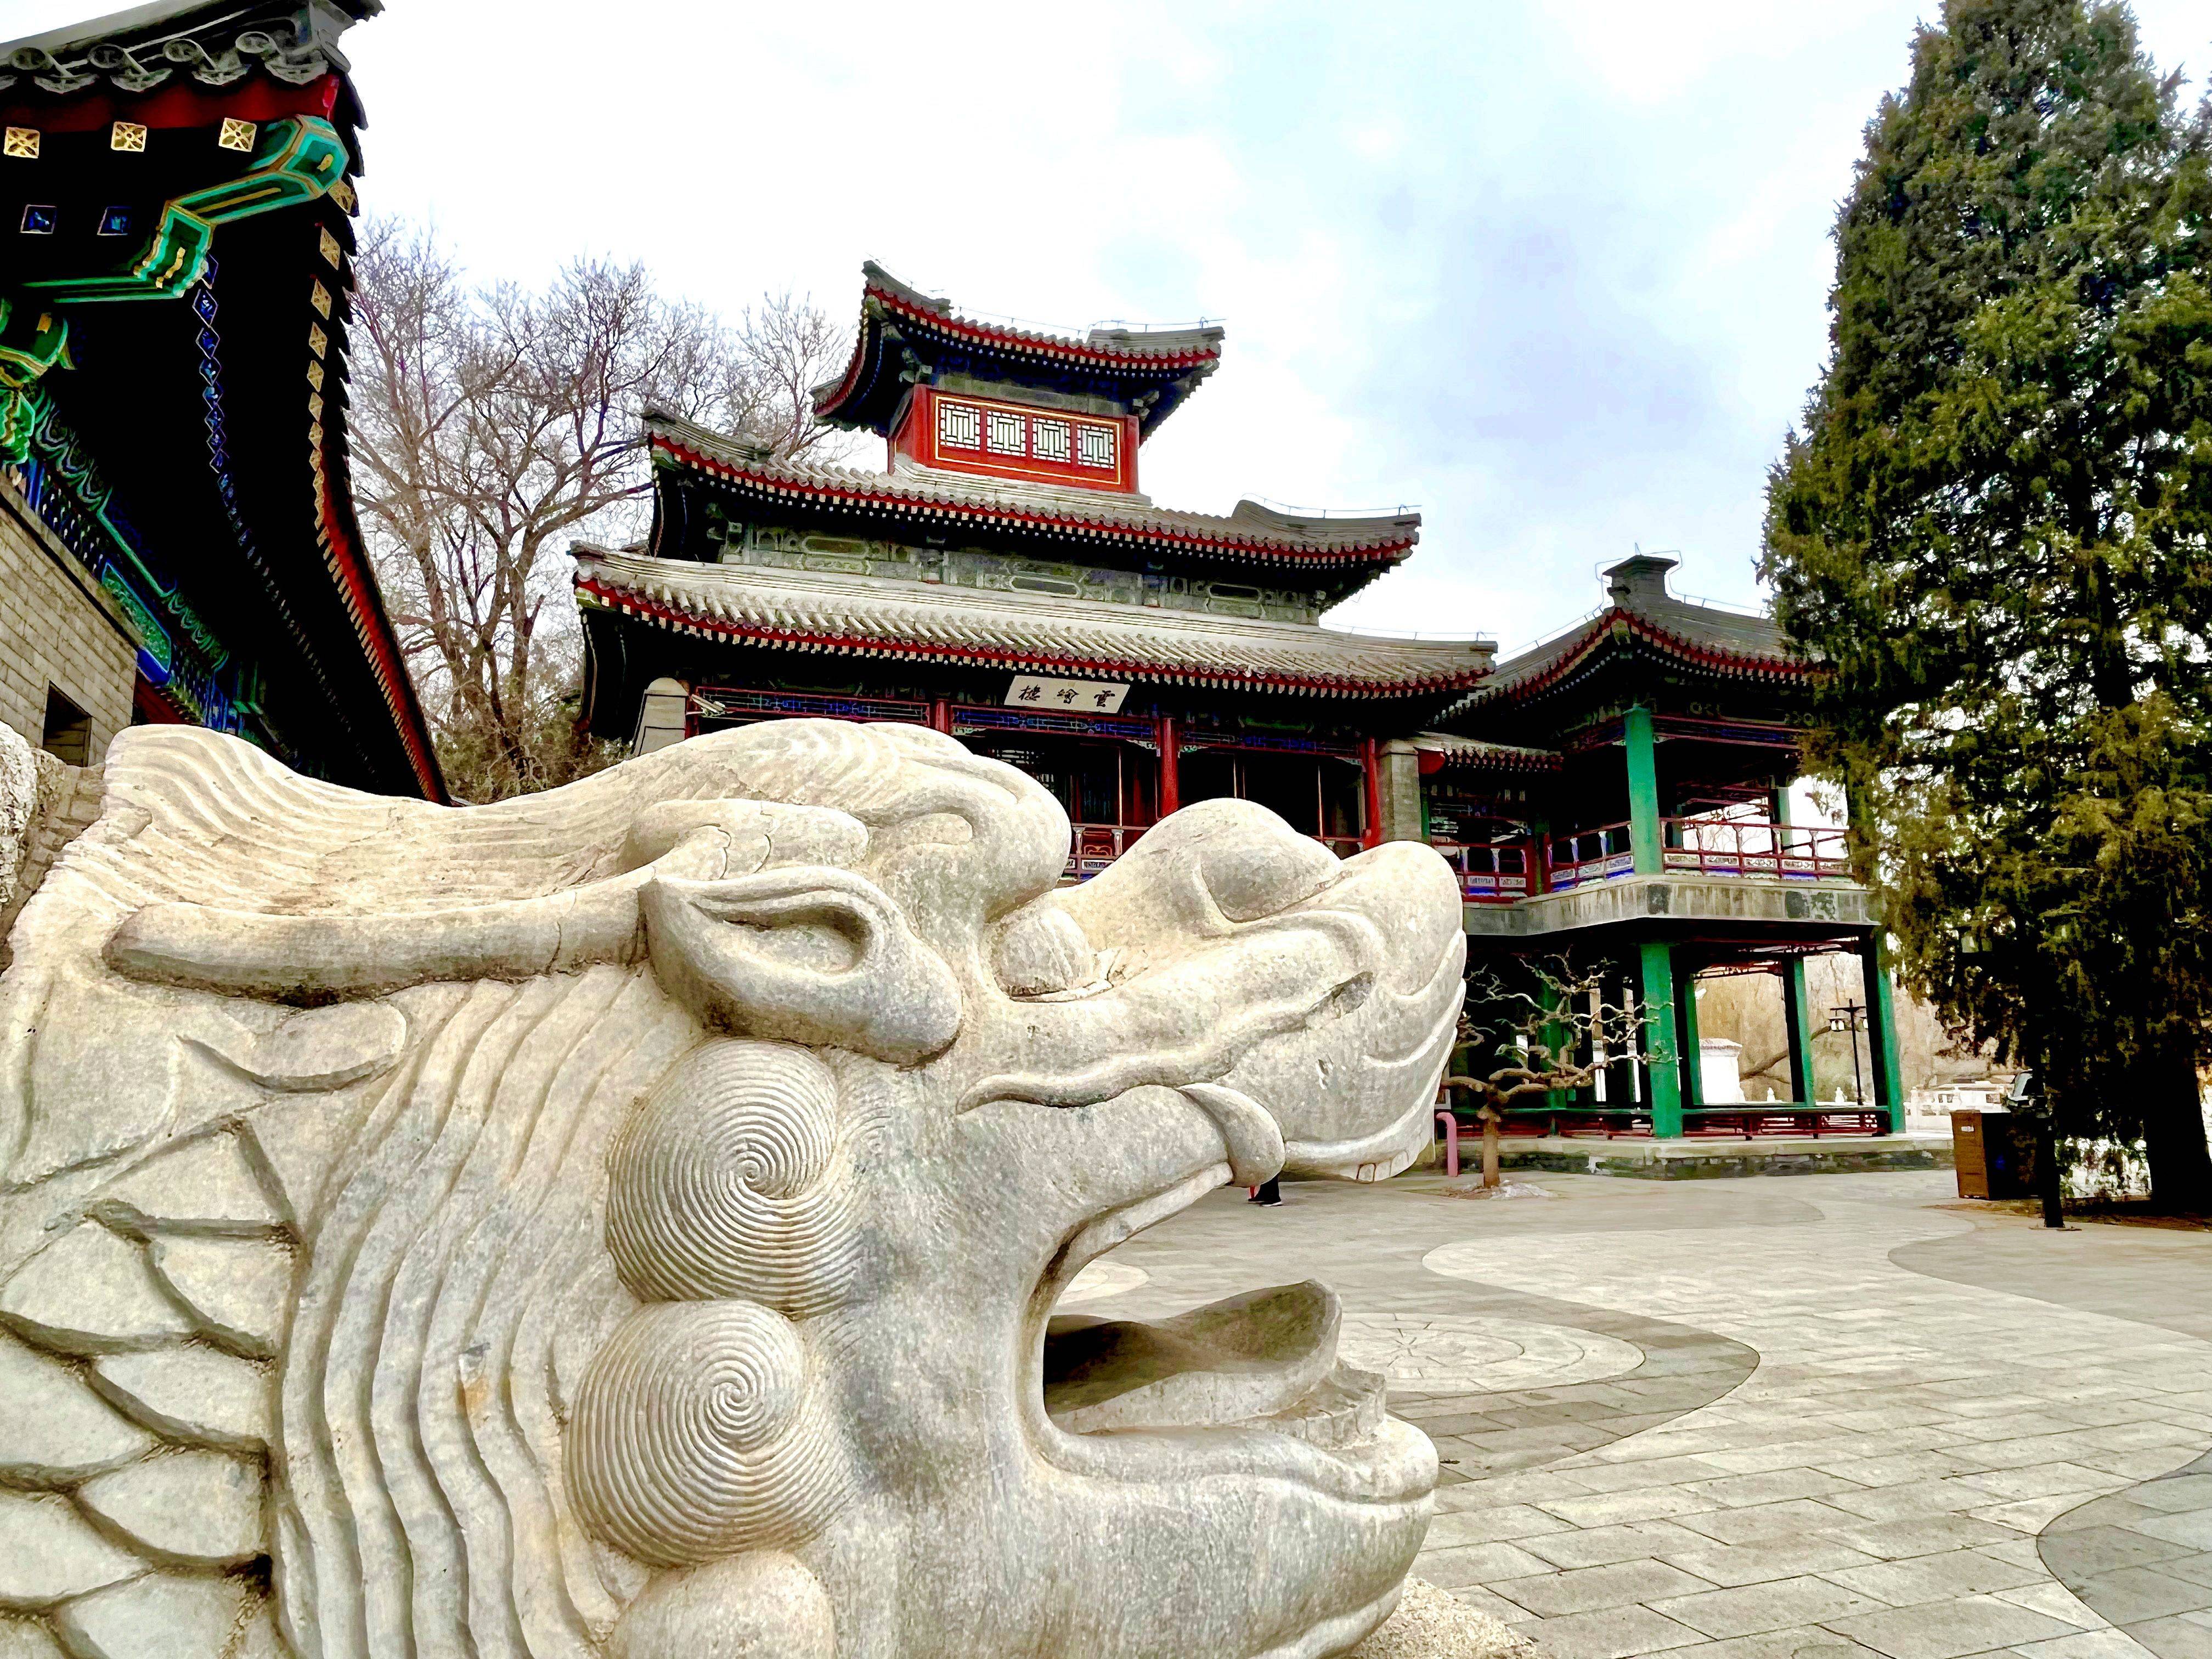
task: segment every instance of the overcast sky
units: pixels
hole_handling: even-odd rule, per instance
[[[1227,323],[1223,368],[1145,447],[1141,483],[1163,504],[1224,512],[1245,494],[1306,507],[1419,506],[1426,526],[1413,562],[1334,615],[1340,623],[1528,641],[1594,607],[1598,568],[1634,550],[1680,550],[1678,592],[1751,605],[1764,473],[1824,354],[1830,222],[1879,95],[1904,81],[1917,5],[1883,0],[1459,0],[1458,3],[944,5],[654,0],[624,10],[568,0],[393,0],[346,39],[368,112],[367,209],[433,217],[477,273],[535,282],[580,252],[643,258],[671,291],[733,312],[769,290],[808,294],[841,316],[855,310],[863,258],[963,307],[1077,332],[1096,321]],[[2201,0],[2140,0],[2145,41],[2162,66],[2188,69],[2194,98],[2212,52],[2212,14]],[[84,17],[84,0],[0,0],[0,40]]]

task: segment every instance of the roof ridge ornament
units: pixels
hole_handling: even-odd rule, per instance
[[[190,66],[192,78],[202,84],[216,87],[228,86],[250,74],[252,65],[234,49],[224,52],[219,56],[212,55],[201,42],[189,38],[178,38],[163,44],[162,55],[173,64]]]
[[[351,67],[337,42],[346,27],[382,9],[381,0],[248,0],[226,6],[206,0],[168,1],[11,42],[1,44],[0,92],[18,85],[18,76],[28,76],[41,91],[65,98],[106,82],[124,94],[142,94],[171,81],[179,67],[202,85],[230,86],[259,68],[276,82],[302,87]]]
[[[104,42],[91,48],[86,59],[92,67],[103,72],[121,90],[134,93],[148,92],[169,79],[174,71],[166,68],[150,68],[142,63],[125,47],[115,42]]]
[[[13,50],[7,59],[9,68],[33,76],[33,83],[43,89],[63,96],[94,85],[97,76],[71,72],[50,52],[38,46],[27,45]],[[14,76],[0,76],[0,91],[15,85]]]

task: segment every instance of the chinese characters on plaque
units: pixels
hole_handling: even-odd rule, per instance
[[[1129,688],[1124,684],[1082,681],[1024,675],[1014,677],[1005,700],[1006,706],[1092,714],[1118,714]]]

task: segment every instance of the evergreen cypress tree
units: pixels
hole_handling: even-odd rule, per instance
[[[1917,33],[1908,88],[1882,100],[1838,225],[1830,363],[1770,481],[1765,562],[1784,626],[1832,666],[1811,761],[1847,785],[1860,866],[1882,897],[1906,977],[1949,1019],[2039,1070],[2065,1128],[2148,1139],[2156,1194],[2174,1206],[2212,1207],[2197,1069],[2212,1048],[2212,100],[2191,115],[2142,50],[2125,7],[2075,0],[1947,0],[1942,25]]]

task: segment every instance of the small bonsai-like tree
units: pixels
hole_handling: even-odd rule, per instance
[[[1459,1037],[1441,1088],[1472,1095],[1483,1137],[1483,1186],[1498,1186],[1498,1134],[1504,1112],[1510,1102],[1524,1097],[1581,1088],[1590,1084],[1606,1066],[1638,1052],[1661,1061],[1668,1056],[1647,1049],[1647,1029],[1656,1022],[1636,1004],[1607,1000],[1607,973],[1579,967],[1566,955],[1521,960],[1516,983],[1492,968],[1477,968],[1468,977],[1468,1006],[1459,1022]]]

